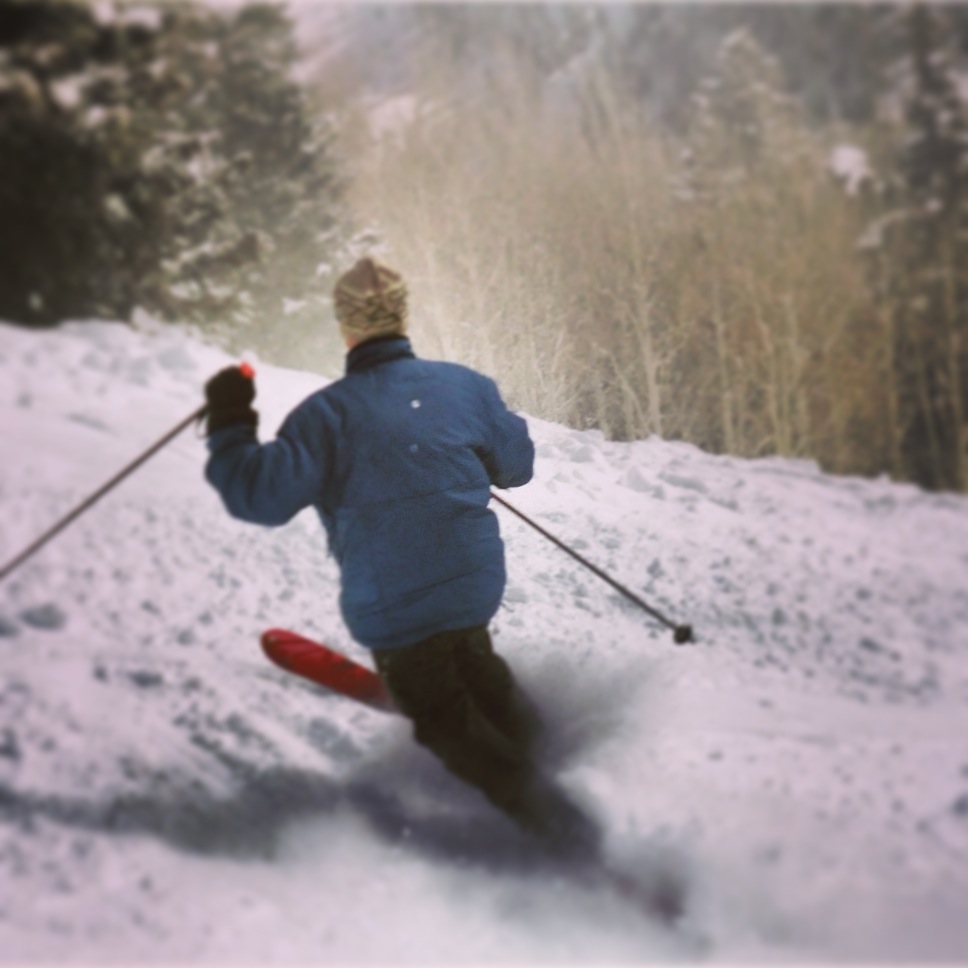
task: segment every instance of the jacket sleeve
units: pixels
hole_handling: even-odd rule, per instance
[[[209,456],[205,470],[206,478],[218,492],[227,510],[232,516],[248,522],[269,526],[284,525],[303,509],[321,500],[329,461],[326,448],[330,436],[322,408],[311,407],[308,400],[289,415],[274,441],[260,445],[252,427],[235,425],[213,433],[208,440]]]
[[[526,484],[533,477],[535,450],[525,420],[508,409],[502,398],[494,381],[485,377],[483,381],[487,416],[486,444],[476,451],[486,470],[491,484],[500,488],[516,487]]]

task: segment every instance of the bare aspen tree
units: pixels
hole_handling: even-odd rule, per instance
[[[915,354],[900,307],[880,301],[856,243],[869,212],[850,199],[825,164],[836,134],[805,125],[774,64],[747,35],[729,37],[710,79],[698,89],[692,116],[681,134],[659,133],[612,69],[608,54],[573,63],[540,82],[519,48],[502,54],[501,71],[475,75],[470,94],[458,59],[425,66],[413,95],[418,107],[400,135],[367,150],[350,195],[361,222],[372,223],[395,266],[412,281],[413,334],[419,349],[479,366],[500,378],[514,405],[537,417],[600,429],[611,438],[656,435],[744,456],[778,453],[813,457],[830,471],[872,473],[902,464],[913,433]],[[881,252],[883,277],[899,278],[901,242]],[[963,331],[953,315],[944,347],[963,353]],[[961,374],[948,365],[944,392],[965,393]],[[950,299],[959,309],[964,275],[951,275]],[[937,361],[925,356],[928,396]]]

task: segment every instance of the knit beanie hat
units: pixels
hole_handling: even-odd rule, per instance
[[[338,279],[333,291],[334,311],[345,339],[360,342],[378,336],[396,333],[403,334],[406,330],[407,307],[406,302],[407,290],[402,278],[398,273],[369,257],[361,259],[347,272]]]

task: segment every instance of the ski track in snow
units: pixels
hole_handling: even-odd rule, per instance
[[[0,585],[0,950],[4,961],[176,961],[454,963],[709,961],[968,961],[968,499],[886,481],[828,476],[805,460],[720,458],[672,441],[609,443],[599,435],[529,419],[538,453],[535,481],[507,498],[674,620],[693,624],[698,643],[675,647],[669,632],[500,507],[510,582],[493,634],[550,721],[547,762],[604,823],[612,856],[639,873],[670,871],[690,887],[690,917],[679,935],[649,924],[616,897],[575,884],[538,856],[515,830],[411,743],[404,721],[367,710],[287,675],[263,659],[257,637],[269,625],[290,626],[367,662],[337,617],[337,573],[312,512],[274,531],[232,521],[203,479],[204,443],[188,430]],[[198,405],[203,381],[230,358],[178,329],[94,321],[42,333],[0,325],[0,392],[5,460],[0,471],[0,561],[6,561]],[[324,377],[260,364],[257,381],[263,440]]]

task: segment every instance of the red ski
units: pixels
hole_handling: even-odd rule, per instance
[[[325,645],[288,630],[270,629],[261,634],[261,645],[269,659],[282,668],[335,692],[348,697],[380,711],[396,712],[394,705],[377,673]]]

